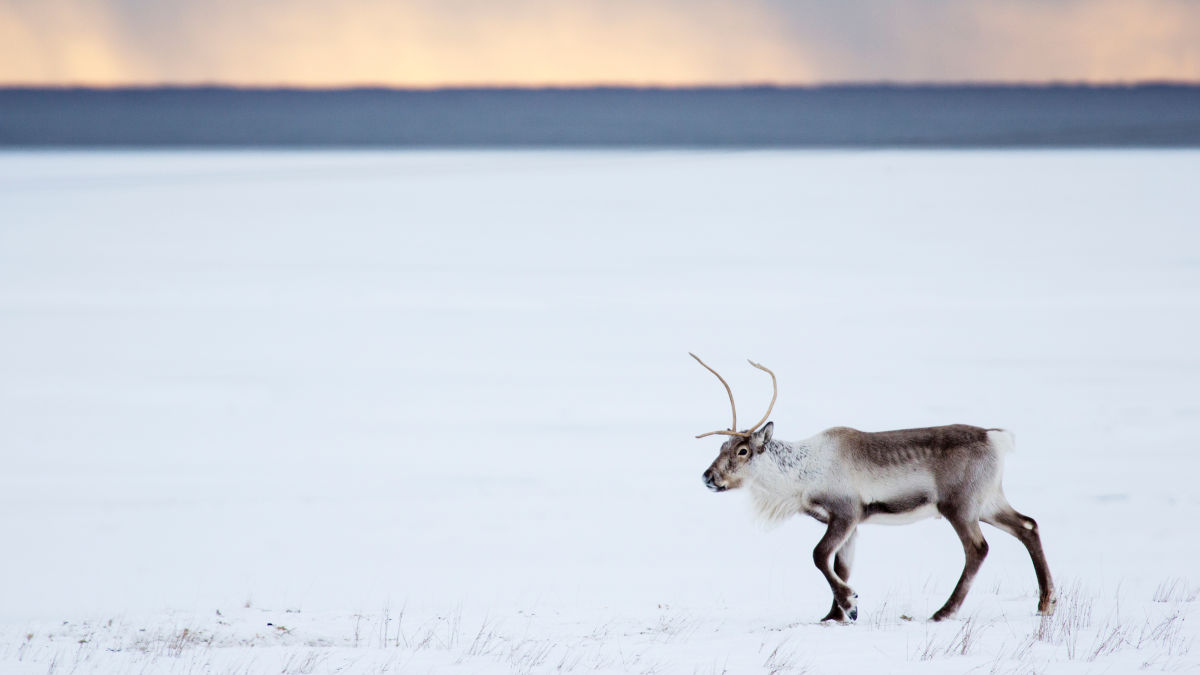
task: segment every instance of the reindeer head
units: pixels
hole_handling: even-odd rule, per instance
[[[773,394],[769,408],[760,421],[745,431],[737,431],[736,408],[732,392],[727,382],[714,370],[693,354],[688,353],[717,377],[725,387],[730,400],[733,416],[730,429],[709,432],[696,436],[700,438],[712,435],[723,435],[732,437],[723,444],[717,457],[709,468],[703,474],[705,485],[714,491],[718,492],[741,487],[745,479],[745,469],[755,457],[761,454],[772,437],[773,423],[767,421],[777,397],[777,385],[774,373],[760,364],[750,361],[751,365],[769,374],[772,378]]]

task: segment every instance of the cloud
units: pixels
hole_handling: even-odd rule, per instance
[[[897,0],[888,3],[857,0],[831,4],[817,0],[776,0],[772,3],[794,40],[805,44],[820,79],[827,81],[979,81],[1033,82],[1062,81],[1101,82],[1148,80],[1200,81],[1200,3],[1195,0]]]
[[[113,38],[115,31],[108,12],[85,3],[76,7],[53,1],[44,3],[6,2],[0,1],[0,82],[28,83],[60,83],[77,77],[82,81],[108,82],[138,77],[142,74],[126,48]]]
[[[1189,0],[1076,0],[1069,2],[1040,2],[1025,0],[1020,2],[990,3],[976,7],[973,13],[976,35],[992,32],[1008,36],[1007,40],[986,40],[977,46],[974,62],[986,64],[1005,79],[1027,79],[1036,74],[1043,79],[1128,81],[1154,79],[1200,80],[1200,2]]]
[[[0,81],[12,83],[92,84],[201,83],[322,86],[371,85],[495,85],[799,83],[857,80],[942,81],[1099,81],[1156,79],[1200,80],[1200,2],[1189,0],[894,0],[890,2],[803,0],[261,0],[0,0]]]
[[[781,71],[798,80],[814,77],[801,52],[761,9],[751,3],[610,1],[602,2],[389,2],[384,0],[227,2],[177,2],[149,16],[98,0],[66,3],[50,0],[19,12],[0,10],[0,36],[13,36],[0,49],[5,63],[24,50],[33,56],[0,73],[8,81],[62,81],[101,84],[146,81],[324,85],[397,84],[420,86],[455,84],[730,83],[778,79]]]

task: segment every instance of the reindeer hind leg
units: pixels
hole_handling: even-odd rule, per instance
[[[940,621],[951,617],[957,612],[970,589],[972,583],[988,552],[988,545],[982,534],[978,521],[952,509],[943,509],[939,504],[939,509],[955,529],[963,545],[965,556],[965,563],[963,571],[951,595],[944,605],[930,618],[934,621]]]
[[[1039,589],[1038,613],[1047,616],[1053,614],[1057,600],[1052,579],[1042,546],[1037,524],[1035,520],[1018,512],[1006,504],[1000,511],[982,520],[1014,536],[1024,544],[1030,554],[1037,578]]]

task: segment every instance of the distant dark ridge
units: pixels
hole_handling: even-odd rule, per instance
[[[0,88],[0,147],[129,147],[564,148],[790,148],[813,147],[1200,147],[1200,85],[1157,84],[1132,86],[854,85],[811,87],[507,89],[499,88],[400,90],[373,88],[325,90],[204,87],[70,88]]]

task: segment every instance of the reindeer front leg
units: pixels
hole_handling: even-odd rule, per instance
[[[853,562],[855,544],[857,533],[856,528],[854,528],[834,556],[834,573],[844,582],[848,582],[851,566]],[[838,603],[835,596],[830,612],[821,620],[826,621],[832,620],[842,622],[847,620],[845,613]]]
[[[830,612],[822,621],[829,620],[844,621],[857,619],[857,596],[844,580],[834,569],[833,556],[845,545],[853,546],[851,539],[854,534],[857,522],[850,509],[837,510],[826,507],[829,513],[827,531],[815,548],[813,554],[814,563],[825,577],[831,588],[834,598],[834,605]],[[844,571],[848,575],[849,570],[848,563]]]

